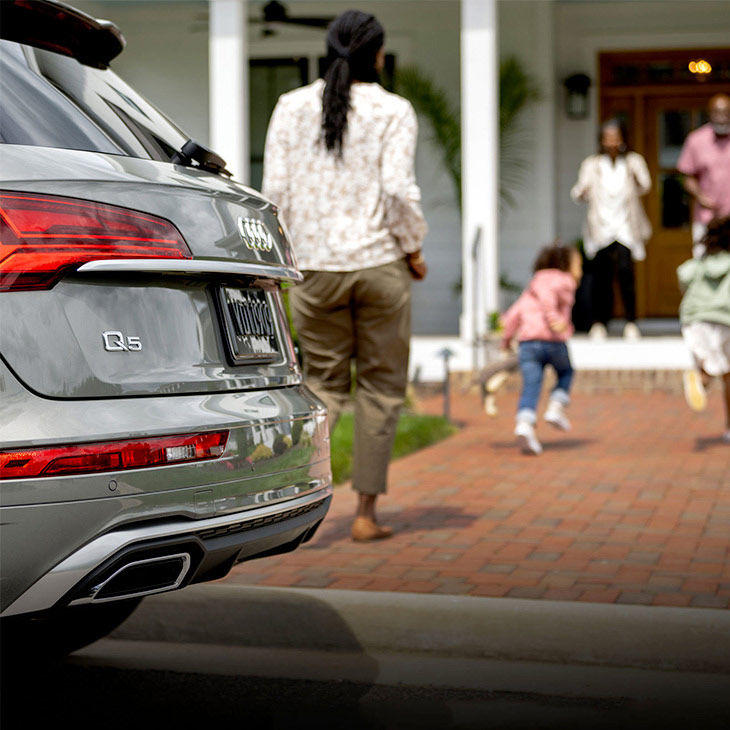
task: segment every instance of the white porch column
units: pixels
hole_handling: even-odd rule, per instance
[[[209,113],[210,147],[226,160],[228,168],[237,180],[248,183],[249,178],[248,54],[247,45],[247,0],[209,0]]]
[[[497,21],[496,0],[461,0],[461,104],[462,126],[462,309],[460,332],[462,339],[469,340],[486,332],[489,313],[498,309],[499,280],[498,261],[498,171],[499,155],[498,132],[498,92]],[[472,256],[475,238],[479,234],[480,245],[476,259]]]
[[[541,221],[541,244],[546,244],[555,239],[557,235],[556,215],[557,211],[555,152],[556,147],[555,130],[555,100],[554,5],[553,0],[537,2],[535,10],[537,32],[535,48],[538,65],[534,73],[543,94],[538,103],[535,121],[535,133],[536,149],[540,152],[535,155],[534,174],[538,187],[544,193],[535,197],[534,215],[537,221]]]

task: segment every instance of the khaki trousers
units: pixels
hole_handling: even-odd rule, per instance
[[[403,259],[390,264],[352,272],[306,271],[302,284],[290,290],[292,315],[304,357],[304,371],[307,384],[328,406],[330,430],[334,428],[343,407],[349,399],[351,387],[351,361],[354,361],[356,375],[353,459],[353,488],[362,494],[376,495],[386,491],[388,467],[399,413],[405,397],[410,335],[411,299],[411,276]]]

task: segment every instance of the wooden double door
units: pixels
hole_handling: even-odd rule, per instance
[[[653,234],[647,245],[646,261],[637,265],[637,313],[639,317],[676,317],[681,296],[677,285],[676,267],[691,256],[691,202],[683,189],[682,177],[675,168],[683,145],[688,133],[707,121],[706,110],[709,97],[721,91],[728,91],[730,83],[718,84],[709,80],[703,83],[678,72],[673,79],[662,79],[661,83],[613,84],[609,83],[617,76],[610,69],[621,63],[626,67],[650,68],[652,54],[634,53],[601,54],[602,80],[600,104],[601,120],[619,116],[626,122],[629,132],[629,145],[646,159],[652,180],[652,189],[644,199],[645,208],[652,225]],[[707,51],[670,52],[690,59],[703,57]],[[632,77],[647,81],[640,71]]]

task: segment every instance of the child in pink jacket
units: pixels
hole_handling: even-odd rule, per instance
[[[551,365],[557,373],[557,383],[551,394],[543,419],[558,429],[567,430],[571,427],[564,410],[570,401],[569,391],[573,376],[573,371],[566,342],[573,332],[571,315],[577,284],[582,274],[582,260],[576,248],[554,244],[541,249],[534,266],[534,276],[526,289],[502,318],[503,332],[502,346],[507,349],[514,338],[519,342],[519,367],[524,381],[518,407],[515,432],[523,452],[537,454],[543,451],[535,432],[536,413],[542,385],[545,365]]]

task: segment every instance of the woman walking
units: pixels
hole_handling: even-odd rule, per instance
[[[384,29],[374,16],[353,9],[336,17],[327,32],[327,70],[323,79],[280,96],[268,128],[265,150],[263,191],[279,207],[289,229],[305,282],[291,291],[292,315],[302,348],[307,385],[328,405],[332,430],[351,391],[351,361],[355,372],[355,434],[353,452],[353,487],[358,494],[358,506],[351,533],[359,541],[387,538],[393,531],[378,524],[375,511],[377,497],[386,491],[388,465],[398,417],[405,395],[410,334],[411,280],[424,278],[427,271],[420,247],[427,229],[420,206],[420,191],[415,182],[414,161],[417,127],[415,112],[408,101],[384,90],[377,81],[384,64]]]
[[[651,235],[651,227],[640,199],[651,187],[650,175],[644,157],[628,149],[626,131],[623,123],[615,118],[603,123],[600,132],[600,152],[586,158],[581,165],[577,182],[571,191],[572,200],[587,202],[588,208],[583,233],[584,252],[588,260],[593,260],[590,267],[592,278],[592,325],[590,335],[598,340],[606,337],[608,323],[613,313],[613,280],[617,278],[627,321],[623,333],[626,338],[635,339],[642,336],[636,324],[636,303],[634,261],[645,260],[645,243]]]

